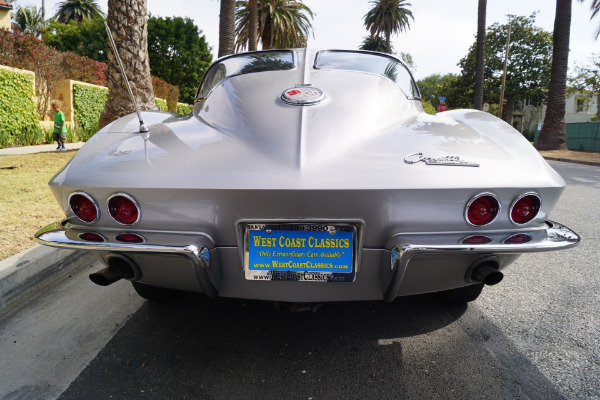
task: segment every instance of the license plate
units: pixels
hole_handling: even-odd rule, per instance
[[[321,282],[353,282],[355,275],[356,235],[358,230],[354,225],[346,224],[306,224],[302,223],[284,224],[254,224],[250,223],[245,226],[245,241],[244,262],[245,276],[247,280]]]

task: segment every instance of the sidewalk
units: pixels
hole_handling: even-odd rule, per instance
[[[545,159],[550,160],[569,162],[590,165],[596,166],[600,166],[600,153],[584,152],[579,151],[563,150],[549,150],[547,151],[540,151],[540,153]]]
[[[13,147],[2,149],[0,149],[0,156],[12,155],[31,154],[45,152],[59,151],[56,149],[57,145],[55,144],[44,144],[42,145],[27,146],[17,147]],[[65,143],[66,150],[73,150],[81,148],[84,144],[84,142],[78,142],[74,143]]]

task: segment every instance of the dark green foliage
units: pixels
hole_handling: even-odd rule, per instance
[[[435,106],[439,104],[438,96],[447,96],[449,107],[454,108],[462,108],[465,99],[462,99],[463,95],[455,92],[454,86],[460,77],[459,75],[450,73],[445,75],[437,74],[433,74],[428,76],[417,82],[421,95],[423,101],[426,101]]]
[[[78,130],[77,134],[82,140],[86,140],[94,134],[98,129],[98,125],[100,114],[104,107],[107,97],[108,89],[78,84],[73,84],[73,100],[74,118],[76,126]]]
[[[89,19],[102,19],[106,17],[95,0],[65,0],[58,4],[58,9],[55,18],[61,23],[67,23],[71,21],[80,22]]]
[[[106,30],[102,20],[90,19],[78,23],[72,22],[65,24],[60,23],[54,20],[50,21],[42,36],[45,44],[63,52],[69,51],[94,60],[106,63],[107,59],[106,47],[107,35]]]
[[[0,147],[4,147],[12,145],[35,144],[40,143],[42,139],[38,123],[39,118],[33,98],[34,93],[33,82],[33,76],[29,74],[22,74],[2,69],[0,69],[0,111]]]
[[[385,52],[386,50],[386,42],[384,37],[379,35],[371,35],[365,37],[359,49],[364,50],[372,51]],[[393,47],[390,47],[391,52],[393,52]]]
[[[535,21],[535,13],[528,17],[522,16],[508,15],[509,23],[501,25],[496,23],[487,28],[485,52],[484,93],[484,102],[495,103],[499,100],[508,26],[512,26],[511,40],[505,92],[505,99],[512,99],[516,102],[520,100],[528,100],[534,104],[541,104],[547,97],[552,57],[552,34],[534,25]],[[471,47],[469,52],[459,63],[462,69],[461,77],[455,83],[458,88],[470,90],[466,97],[471,97],[470,104],[473,98],[472,87],[475,74],[475,64],[476,42]]]
[[[199,29],[190,18],[174,17],[150,17],[148,21],[148,49],[152,74],[161,78],[170,84],[179,86],[180,96],[180,101],[192,103],[202,77],[204,73],[212,61],[212,56],[206,40]]]

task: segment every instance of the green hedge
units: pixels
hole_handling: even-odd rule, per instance
[[[157,107],[158,107],[160,111],[168,111],[168,106],[166,100],[161,99],[159,98],[155,98],[155,103]]]
[[[107,100],[108,89],[106,88],[84,85],[73,83],[73,105],[76,134],[80,140],[85,141],[98,131],[100,115]]]
[[[21,74],[0,68],[0,147],[5,147],[13,145],[38,144],[42,142],[43,138],[38,122],[40,119],[36,109],[36,105],[33,100],[34,93],[33,82],[33,76],[29,74]]]
[[[192,112],[193,107],[191,105],[183,103],[177,103],[177,113],[179,114],[186,115]]]

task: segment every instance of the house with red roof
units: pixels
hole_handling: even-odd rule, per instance
[[[13,8],[12,4],[4,0],[0,0],[0,28],[11,29],[11,11]]]

